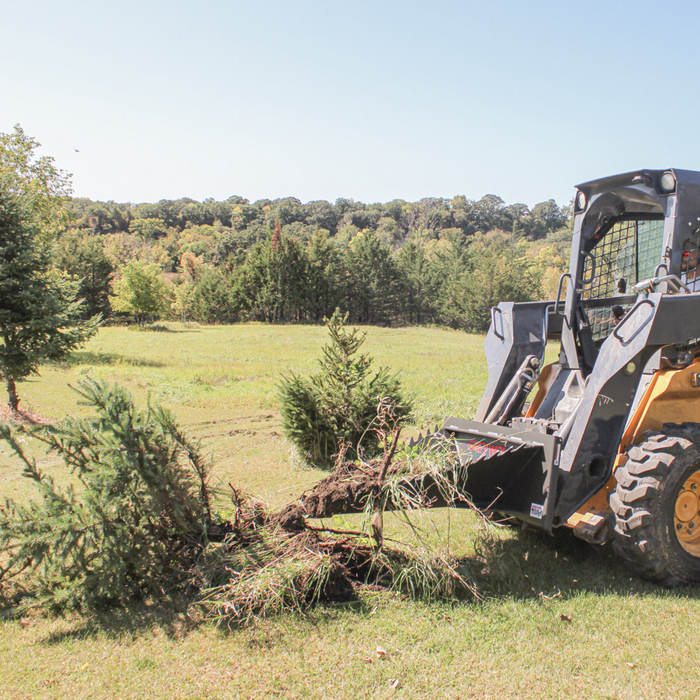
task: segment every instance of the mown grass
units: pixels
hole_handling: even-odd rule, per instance
[[[479,578],[485,602],[426,605],[379,593],[366,593],[359,603],[313,609],[308,616],[293,615],[267,621],[253,629],[228,631],[197,624],[185,614],[146,606],[89,618],[73,616],[61,619],[6,616],[0,624],[0,698],[334,698],[367,697],[428,698],[695,698],[700,671],[693,644],[700,608],[697,588],[670,592],[633,578],[605,548],[592,548],[570,537],[502,530]],[[171,407],[190,433],[200,437],[214,457],[216,477],[264,497],[274,506],[283,505],[321,475],[300,465],[282,435],[275,387],[281,371],[311,372],[326,336],[322,328],[295,326],[272,327],[252,324],[232,327],[173,328],[172,333],[143,333],[107,327],[65,367],[43,367],[41,377],[21,386],[23,405],[52,418],[84,411],[67,385],[86,375],[126,384],[143,401],[147,394]],[[419,422],[426,427],[450,414],[472,416],[487,378],[481,338],[439,329],[370,329],[366,348],[379,362],[401,372],[405,385],[415,397]],[[470,554],[476,525],[469,513],[441,511],[417,517],[428,537],[451,546],[458,554]],[[0,489],[3,494],[26,496],[17,463],[0,447]],[[389,519],[387,530],[397,532],[400,524]],[[377,659],[377,645],[389,653]]]

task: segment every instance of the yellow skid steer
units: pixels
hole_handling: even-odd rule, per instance
[[[700,581],[700,279],[698,269],[700,242],[700,173],[673,169],[638,171],[579,184],[574,201],[574,227],[569,271],[561,277],[556,300],[526,303],[502,302],[494,309],[485,345],[490,376],[474,421],[449,417],[440,431],[452,441],[467,474],[461,488],[478,507],[487,508],[545,531],[565,527],[592,544],[611,540],[616,550],[639,575],[669,586]],[[544,366],[545,347],[553,339],[561,346],[557,362]]]

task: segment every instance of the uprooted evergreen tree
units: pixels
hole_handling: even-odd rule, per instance
[[[198,445],[189,441],[178,428],[170,411],[149,405],[145,410],[137,410],[127,390],[86,379],[77,391],[96,414],[92,418],[67,418],[57,426],[41,428],[31,434],[60,456],[78,484],[62,488],[28,456],[6,426],[0,425],[0,436],[7,439],[24,464],[24,476],[33,482],[40,497],[24,505],[7,498],[0,508],[0,578],[8,581],[19,574],[27,596],[59,608],[80,608],[119,603],[180,589],[188,581],[188,573],[204,545],[211,517],[207,466]]]
[[[344,325],[348,318],[337,310],[327,323],[330,341],[323,349],[323,357],[319,361],[321,371],[305,379],[293,373],[283,378],[279,386],[283,426],[288,437],[308,461],[320,467],[328,468],[333,464],[334,458],[343,448],[348,458],[355,459],[359,453],[370,456],[377,454],[381,447],[377,432],[372,429],[376,425],[378,405],[392,404],[391,417],[392,427],[396,427],[410,415],[412,408],[409,399],[404,395],[399,378],[384,367],[372,372],[372,358],[365,354],[358,354],[367,334],[356,328],[349,329]]]
[[[391,404],[385,403],[378,409],[384,454],[376,459],[339,464],[334,473],[278,513],[270,512],[262,502],[231,487],[233,510],[228,521],[212,515],[208,471],[199,447],[184,436],[168,411],[150,405],[138,411],[126,390],[86,379],[78,391],[95,413],[90,419],[66,419],[58,425],[15,434],[0,424],[0,438],[6,439],[24,464],[24,476],[34,483],[40,497],[25,505],[7,498],[0,507],[0,590],[5,602],[57,611],[68,609],[90,610],[107,605],[128,607],[136,601],[193,603],[206,615],[228,625],[251,624],[268,615],[305,608],[319,601],[348,601],[367,583],[427,601],[479,596],[473,564],[425,544],[408,513],[436,502],[449,506],[465,499],[456,488],[452,453],[397,453],[398,431],[390,436]],[[40,439],[73,473],[73,486],[61,487],[22,451],[26,436]],[[308,523],[307,519],[360,510],[366,513],[360,530],[339,530]],[[384,542],[382,532],[383,509],[401,510],[407,539]]]

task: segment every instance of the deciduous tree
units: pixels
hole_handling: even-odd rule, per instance
[[[65,206],[71,191],[70,175],[55,166],[53,157],[47,156],[38,157],[35,150],[41,145],[34,139],[26,135],[20,125],[16,124],[12,133],[0,133],[0,174],[6,191],[22,200],[24,208],[22,216],[41,230],[48,239],[64,226],[67,220]]]
[[[120,269],[121,276],[115,285],[115,294],[112,304],[114,310],[133,314],[138,325],[144,325],[150,320],[160,318],[169,308],[167,286],[162,276],[160,268],[154,264],[147,265],[139,261],[133,261]]]

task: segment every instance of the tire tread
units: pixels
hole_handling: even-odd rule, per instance
[[[627,462],[615,472],[617,486],[608,499],[616,520],[613,548],[634,572],[649,580],[670,587],[700,581],[699,573],[685,571],[674,563],[674,557],[670,555],[668,543],[658,536],[653,513],[660,508],[659,504],[666,496],[664,492],[664,479],[672,477],[676,470],[684,470],[697,459],[700,446],[700,424],[684,423],[680,425],[665,424],[661,432],[646,431],[643,442],[627,449]]]

